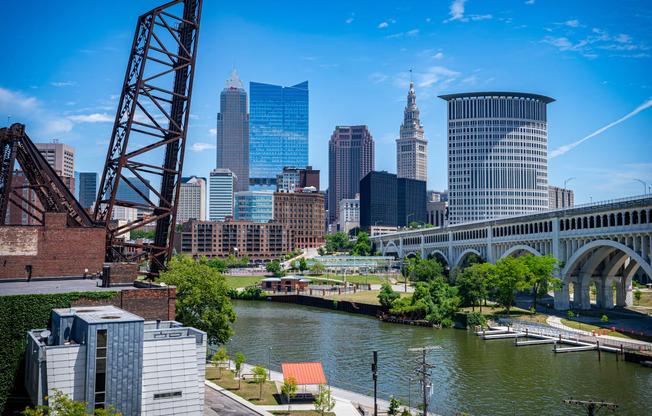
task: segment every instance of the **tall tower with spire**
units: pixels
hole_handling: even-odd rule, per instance
[[[249,115],[247,111],[247,94],[234,66],[234,68],[220,95],[220,111],[217,115],[217,137],[216,146],[217,150],[216,169],[228,169],[236,175],[238,179],[236,191],[247,191],[249,184],[249,141],[250,137],[249,124]]]
[[[416,95],[411,81],[410,88],[407,99],[407,105],[404,111],[404,120],[400,127],[400,137],[397,141],[397,176],[400,178],[406,178],[427,181],[427,141],[424,137],[424,130],[419,117],[419,110],[416,104]]]

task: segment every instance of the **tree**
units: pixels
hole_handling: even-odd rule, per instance
[[[326,245],[326,250],[329,252],[333,252],[350,249],[350,245],[348,241],[348,236],[345,232],[338,231],[333,234],[325,235]]]
[[[508,317],[511,308],[513,304],[516,291],[526,289],[531,287],[527,282],[530,272],[527,266],[519,259],[509,256],[497,261],[490,281],[496,290],[496,295],[498,304],[506,308]]]
[[[300,271],[304,271],[308,268],[306,259],[303,257],[299,259],[299,269]]]
[[[441,276],[444,270],[442,265],[435,260],[421,260],[416,263],[414,267],[414,276],[417,281],[429,282],[433,281],[436,277]]]
[[[281,387],[281,393],[287,397],[288,403],[288,412],[290,412],[290,400],[296,396],[297,386],[298,388],[296,378],[292,376],[288,378],[284,378],[284,383]]]
[[[411,276],[413,270],[415,265],[416,261],[415,259],[410,259],[406,256],[405,255],[403,261],[401,271],[403,276],[406,281],[410,275]]]
[[[601,322],[604,323],[608,322],[608,317],[605,315],[603,315],[601,319]]]
[[[403,409],[403,411],[400,416],[412,416],[412,414],[407,408],[407,407]]]
[[[407,226],[411,229],[414,229],[419,228],[419,223],[415,221],[413,221]]]
[[[48,400],[48,405],[36,406],[34,410],[28,407],[20,413],[25,416],[43,416],[50,415],[73,416],[82,416],[93,415],[97,416],[122,415],[121,413],[116,412],[114,406],[110,405],[105,409],[95,409],[90,414],[87,410],[88,403],[84,402],[74,401],[57,389],[53,389],[53,395],[44,397]]]
[[[400,298],[400,294],[394,291],[389,283],[384,282],[382,286],[381,290],[378,296],[379,301],[381,305],[385,307],[390,308],[392,304],[395,300]]]
[[[282,270],[279,262],[277,261],[273,261],[269,263],[268,263],[266,267],[266,270],[271,273],[275,277],[281,277],[285,275],[285,274]]]
[[[472,306],[472,311],[474,312],[475,305],[480,304],[480,313],[482,310],[481,302],[487,297],[487,272],[488,268],[483,264],[475,264],[474,266],[468,267],[461,273],[457,279],[458,289],[458,294],[464,306]]]
[[[325,249],[323,248],[325,247],[318,247],[317,250],[318,255],[320,256],[324,256],[326,253]]]
[[[206,264],[211,268],[215,268],[218,272],[222,273],[226,271],[227,269],[227,265],[225,261],[218,259],[213,259]]]
[[[237,319],[228,294],[229,287],[224,276],[215,269],[208,266],[199,264],[187,256],[177,256],[168,263],[168,270],[162,273],[157,281],[176,286],[176,319],[185,325],[197,328],[207,333],[207,340],[209,344],[224,344],[233,333],[231,325]]]
[[[399,403],[397,399],[393,397],[391,397],[389,408],[387,414],[393,416],[394,416],[398,415],[399,409]]]
[[[309,269],[311,273],[318,274],[322,274],[324,273],[326,269],[324,265],[322,263],[315,261],[315,262]]]
[[[640,289],[637,289],[634,293],[634,297],[636,301],[637,304],[640,305],[640,302],[642,297],[642,293]]]
[[[371,243],[367,233],[365,232],[359,232],[354,247],[350,254],[354,256],[371,256]]]
[[[323,416],[325,412],[330,411],[334,408],[335,404],[335,400],[332,398],[331,393],[326,384],[320,384],[318,390],[317,394],[313,403],[316,411],[321,413],[322,416]]]
[[[542,296],[550,290],[560,291],[562,282],[559,278],[552,277],[557,273],[559,261],[550,255],[542,256],[537,256],[529,254],[520,258],[520,259],[528,268],[530,272],[528,275],[529,279],[528,284],[532,287],[533,303],[533,307],[536,313],[536,301]]]
[[[265,368],[260,365],[258,365],[253,368],[252,373],[253,371],[254,383],[259,384],[260,388],[259,400],[262,400],[262,391],[264,383],[266,382],[268,373],[266,368]]]
[[[219,372],[218,379],[221,379],[223,367],[226,361],[228,364],[229,356],[227,355],[227,351],[225,348],[221,348],[216,351],[216,353],[211,357],[211,361],[213,365],[217,368],[219,368]]]
[[[241,353],[237,353],[234,360],[235,370],[236,376],[238,377],[239,383],[238,389],[240,389],[241,373],[241,371],[243,367],[243,365],[246,361],[245,355]]]

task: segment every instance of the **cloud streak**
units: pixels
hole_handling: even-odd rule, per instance
[[[201,152],[206,150],[215,149],[216,149],[216,145],[215,144],[205,143],[197,142],[199,143],[195,143],[192,145],[190,150],[197,152]]]
[[[616,125],[617,125],[634,116],[640,112],[652,106],[652,99],[648,99],[646,102],[625,116],[618,120],[607,125],[587,136],[577,141],[567,145],[562,146],[557,149],[549,153],[549,159],[562,155],[587,140],[599,134]]]

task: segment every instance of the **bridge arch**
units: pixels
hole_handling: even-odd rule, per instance
[[[542,256],[542,254],[537,250],[529,246],[525,245],[517,245],[512,247],[505,251],[501,257],[501,259],[506,257],[509,256],[515,255],[515,257],[519,257],[522,251],[523,252],[527,252],[536,256]]]
[[[475,254],[477,256],[482,259],[483,257],[481,253],[477,250],[472,248],[468,248],[463,251],[460,255],[456,262],[455,267],[459,267],[463,264],[467,257],[471,255],[471,254]]]
[[[396,257],[400,257],[400,253],[399,249],[393,241],[388,242],[383,248],[383,255],[386,255],[390,253],[396,253]]]
[[[405,254],[409,260],[411,258],[416,258],[416,253],[415,251],[411,251]]]
[[[431,251],[427,254],[430,256],[431,254],[434,258],[437,254],[439,255],[446,261],[446,265],[443,266],[445,266],[450,264],[450,262],[446,254],[442,251],[438,249],[436,249]]]

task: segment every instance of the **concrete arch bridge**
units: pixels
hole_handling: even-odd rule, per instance
[[[577,309],[590,309],[590,284],[595,282],[597,307],[632,306],[632,278],[636,274],[652,278],[651,248],[652,244],[652,196],[646,195],[518,216],[453,225],[445,228],[434,228],[406,231],[371,237],[372,244],[385,255],[393,255],[399,257],[416,255],[420,251],[422,259],[430,255],[440,256],[452,267],[464,265],[470,255],[475,254],[492,263],[506,256],[518,256],[528,253],[536,255],[551,255],[561,261],[560,276],[564,283],[562,291],[555,293],[555,309],[569,309],[571,305],[570,287],[573,286],[573,307]],[[616,295],[614,300],[613,291],[614,285]]]

